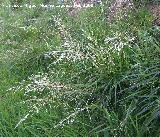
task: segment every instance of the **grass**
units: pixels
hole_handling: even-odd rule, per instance
[[[0,11],[1,16],[0,39],[0,135],[2,137],[31,137],[92,137],[110,137],[114,136],[119,137],[159,137],[160,133],[160,96],[159,92],[160,65],[160,43],[159,39],[160,31],[160,27],[152,25],[153,18],[146,9],[141,8],[135,12],[129,14],[128,19],[121,19],[111,24],[107,23],[103,6],[98,6],[80,12],[77,17],[69,17],[65,9],[44,10],[38,7],[34,9],[23,9],[13,10],[3,7]]]

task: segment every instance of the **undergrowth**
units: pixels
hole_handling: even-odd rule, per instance
[[[152,25],[153,18],[147,10],[141,8],[133,13],[129,13],[127,19],[123,18],[110,24],[106,22],[105,8],[107,8],[102,5],[80,11],[76,17],[70,17],[65,9],[61,9],[46,10],[39,7],[32,9],[28,9],[22,8],[14,10],[10,8],[3,7],[0,11],[1,16],[0,21],[0,112],[0,136],[3,137],[45,137],[128,137],[159,137],[160,133],[160,86],[160,43],[159,39],[160,33],[160,27]]]

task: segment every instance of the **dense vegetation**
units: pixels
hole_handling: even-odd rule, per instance
[[[146,10],[144,6],[128,14],[127,18],[121,18],[111,24],[106,22],[106,11],[107,5],[99,5],[80,11],[76,17],[68,16],[66,9],[58,8],[47,10],[41,7],[31,8],[32,9],[24,8],[14,9],[1,6],[0,11],[0,109],[0,137],[146,137],[159,137],[160,133],[160,38],[160,27],[153,25],[153,16]]]

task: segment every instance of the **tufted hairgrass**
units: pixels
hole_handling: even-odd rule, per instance
[[[160,27],[151,25],[153,18],[146,9],[140,9],[133,13],[130,13],[127,19],[121,19],[111,24],[106,22],[105,7],[101,6],[96,7],[83,10],[75,17],[69,17],[65,9],[44,10],[40,8],[30,9],[22,9],[14,10],[3,7],[0,11],[1,16],[0,37],[0,136],[5,137],[12,137],[16,136],[33,137],[90,137],[110,137],[114,136],[119,137],[158,137],[160,133],[159,117],[160,113],[159,79],[160,77],[160,43],[159,39],[160,31]]]

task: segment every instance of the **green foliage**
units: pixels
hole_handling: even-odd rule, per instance
[[[0,31],[0,82],[0,135],[3,137],[14,137],[19,136],[32,137],[91,137],[110,137],[114,136],[119,137],[158,137],[160,133],[160,96],[159,92],[160,76],[160,40],[159,42],[160,28],[157,26],[152,26],[152,17],[146,10],[142,9],[128,15],[127,20],[124,18],[111,24],[106,22],[105,11],[103,6],[97,6],[80,11],[76,17],[68,17],[65,9],[55,9],[47,11],[40,8],[30,9],[22,9],[14,11],[8,10],[2,8],[0,12],[2,16]]]

